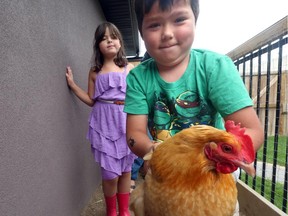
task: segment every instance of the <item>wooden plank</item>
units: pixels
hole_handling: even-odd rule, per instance
[[[227,54],[231,59],[235,60],[245,55],[266,45],[271,41],[275,40],[281,36],[279,35],[283,35],[287,34],[288,24],[288,14],[287,16],[277,22],[273,25],[258,34],[241,45],[234,49],[228,53]]]
[[[242,215],[249,216],[260,216],[258,215],[265,216],[287,216],[287,214],[286,214],[266,199],[262,196],[253,190],[243,182],[239,179],[237,183],[238,195],[238,199],[240,207],[240,211]]]

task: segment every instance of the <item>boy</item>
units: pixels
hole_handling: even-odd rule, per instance
[[[197,124],[206,124],[223,129],[223,120],[232,120],[236,123],[241,123],[241,126],[246,128],[246,133],[251,137],[256,152],[260,147],[263,141],[263,130],[259,120],[253,108],[253,104],[233,62],[226,56],[205,50],[191,50],[194,38],[196,22],[199,12],[199,5],[198,0],[135,0],[135,7],[139,31],[145,43],[147,51],[152,58],[142,63],[131,71],[127,77],[127,90],[124,110],[127,114],[127,141],[130,149],[137,155],[142,157],[152,149],[154,144],[147,135],[147,125],[153,138],[157,142],[165,140],[181,130]]]

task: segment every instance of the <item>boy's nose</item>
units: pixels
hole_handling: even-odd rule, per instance
[[[173,35],[173,30],[170,26],[166,25],[167,26],[164,26],[161,37],[162,40],[167,40],[172,39],[174,34]]]

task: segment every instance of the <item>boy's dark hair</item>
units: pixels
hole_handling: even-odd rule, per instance
[[[104,38],[107,27],[109,30],[111,35],[119,39],[121,47],[120,48],[114,61],[117,66],[122,67],[127,66],[128,62],[126,58],[123,39],[121,34],[117,27],[113,24],[109,22],[105,22],[101,24],[97,27],[97,28],[94,35],[93,54],[94,59],[92,60],[92,64],[94,68],[95,72],[99,72],[103,66],[104,60],[103,54],[101,52],[99,48],[99,45],[103,39],[103,36]]]
[[[159,7],[164,11],[169,10],[175,1],[178,1],[176,0],[134,0],[135,12],[137,17],[138,27],[140,33],[142,36],[142,27],[143,19],[145,14],[149,13],[153,5],[157,2],[159,2]],[[190,2],[191,7],[195,17],[195,22],[197,22],[197,20],[199,13],[199,0],[189,0]],[[184,1],[189,1],[187,0],[181,0]]]

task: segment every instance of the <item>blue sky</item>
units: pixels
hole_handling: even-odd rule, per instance
[[[259,33],[283,18],[288,15],[288,0],[210,0],[199,0],[200,4],[200,12],[196,27],[196,34],[193,46],[193,48],[203,48],[215,51],[220,53],[225,54],[237,47]],[[141,53],[145,51],[145,47],[141,52]]]

